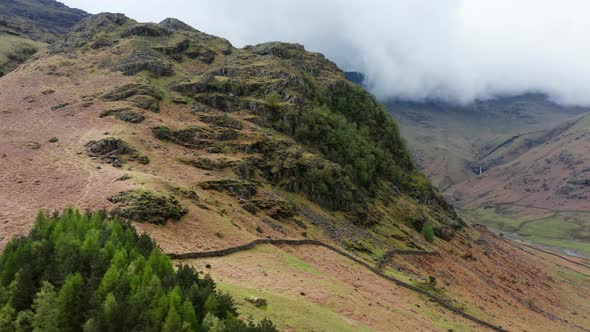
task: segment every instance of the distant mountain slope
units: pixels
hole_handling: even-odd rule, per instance
[[[403,136],[407,139],[416,161],[421,168],[439,188],[444,189],[478,174],[493,166],[502,161],[494,158],[494,151],[506,142],[527,133],[553,127],[590,110],[590,108],[566,107],[555,104],[542,95],[534,94],[521,95],[476,102],[468,105],[455,105],[442,102],[413,102],[393,101],[386,104],[391,113],[399,122]]]
[[[589,108],[561,106],[551,102],[541,95],[524,95],[519,97],[504,98],[462,106],[456,106],[443,103],[410,103],[396,102],[389,105],[391,112],[399,121],[401,130],[409,145],[419,166],[472,221],[485,224],[499,230],[520,235],[538,242],[577,250],[590,256],[590,247],[588,243],[590,207],[588,198],[590,191],[588,171],[590,150],[587,136],[590,129]]]
[[[54,42],[64,36],[72,26],[88,15],[84,11],[70,8],[55,0],[0,0],[0,77],[14,69],[29,58],[48,43]]]
[[[493,154],[499,162],[481,175],[450,187],[447,191],[448,196],[453,198],[454,203],[472,212],[481,220],[498,229],[519,234],[539,242],[578,250],[590,257],[590,114],[577,119],[565,122],[551,129],[522,135],[507,143]],[[516,219],[511,223],[502,222],[501,219],[511,215]]]
[[[33,40],[47,43],[55,41],[68,32],[69,29],[89,14],[81,10],[70,8],[59,2],[54,0],[0,0],[0,34],[6,34],[15,35]]]

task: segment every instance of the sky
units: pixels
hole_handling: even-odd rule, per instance
[[[303,44],[309,50],[323,53],[345,70],[364,72],[367,77],[366,86],[380,99],[394,98],[411,100],[440,99],[461,103],[503,95],[515,95],[528,92],[542,92],[558,103],[570,105],[590,105],[590,1],[582,0],[302,0],[60,0],[66,4],[92,13],[105,12],[120,12],[141,22],[158,22],[167,17],[175,17],[202,31],[226,38],[237,47],[269,41],[283,41]]]

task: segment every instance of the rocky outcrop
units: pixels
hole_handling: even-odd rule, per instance
[[[159,23],[160,26],[170,31],[179,31],[194,32],[198,32],[197,30],[185,23],[177,19],[173,18],[166,18]]]
[[[150,37],[157,37],[168,36],[172,34],[171,30],[165,28],[164,26],[152,23],[144,23],[140,24],[137,24],[125,30],[121,35],[123,37],[137,36]]]
[[[156,138],[165,141],[169,141],[187,148],[199,150],[200,149],[210,149],[214,152],[220,150],[216,153],[222,152],[224,145],[220,143],[237,139],[239,137],[239,133],[232,129],[222,128],[218,130],[208,128],[196,127],[191,127],[184,129],[173,131],[166,126],[152,127],[152,132]]]
[[[161,98],[160,94],[151,86],[140,83],[131,83],[133,84],[128,84],[117,87],[109,92],[102,95],[101,99],[105,101],[116,101],[125,100],[129,98],[129,97],[142,95],[143,96],[149,96],[159,101]]]
[[[199,183],[199,187],[206,190],[214,190],[220,192],[226,192],[233,196],[243,199],[249,199],[257,193],[257,184],[249,181],[237,179],[231,179],[227,178],[229,179],[216,180]]]
[[[226,168],[231,167],[236,163],[231,161],[230,161],[225,158],[216,159],[202,158],[194,158],[196,159],[184,160],[182,161],[195,167],[206,170],[221,170]]]
[[[143,164],[149,164],[149,159],[146,155],[141,155],[137,150],[122,140],[115,138],[106,138],[96,141],[91,141],[86,144],[86,153],[91,157],[113,165],[115,167],[121,167],[126,160],[133,160]]]
[[[296,206],[292,203],[277,196],[272,195],[268,195],[265,198],[255,199],[248,202],[250,204],[256,207],[257,210],[262,210],[269,216],[277,220],[281,220],[288,219],[297,215],[297,210]]]
[[[113,116],[123,121],[136,124],[136,123],[140,123],[144,121],[145,117],[141,114],[128,108],[120,108],[118,109],[113,109],[105,111],[100,114],[100,118],[101,117]]]
[[[169,220],[179,221],[188,211],[180,205],[177,199],[171,196],[165,196],[156,192],[148,191],[138,190],[132,191],[122,192],[108,198],[109,201],[119,205],[112,212],[116,216],[138,222],[145,222],[159,225],[164,224]]]
[[[190,41],[189,39],[185,39],[173,45],[169,46],[156,46],[151,48],[155,50],[165,55],[170,56],[177,55],[182,53],[188,49],[190,45]]]
[[[124,60],[114,66],[114,70],[120,71],[126,75],[133,75],[143,71],[148,71],[155,77],[169,76],[174,74],[173,66],[168,62],[158,53],[150,49],[136,49],[129,54]]]
[[[200,117],[200,121],[217,126],[227,128],[240,130],[244,127],[241,122],[225,114],[223,115],[205,115]]]
[[[101,13],[99,14],[89,16],[83,19],[73,27],[71,31],[63,41],[55,43],[50,46],[51,53],[67,52],[76,50],[99,40],[103,41],[100,43],[113,43],[116,41],[97,36],[101,33],[110,33],[119,29],[130,20],[124,14],[106,13]]]
[[[326,208],[333,210],[339,210],[351,212],[358,210],[363,202],[359,191],[349,178],[339,166],[328,161],[316,154],[308,152],[298,146],[286,141],[279,141],[265,140],[255,143],[252,147],[253,151],[261,153],[264,157],[259,161],[257,166],[261,171],[261,175],[272,183],[292,192],[303,192],[311,199]]]
[[[133,83],[120,86],[102,95],[101,98],[104,101],[128,101],[135,107],[157,113],[160,111],[160,103],[161,95],[151,86],[140,83]]]
[[[129,99],[130,102],[136,107],[156,113],[158,113],[160,110],[159,100],[149,95],[136,95]]]

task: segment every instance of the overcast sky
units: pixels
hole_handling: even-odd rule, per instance
[[[202,31],[227,38],[236,46],[275,40],[302,43],[309,50],[322,52],[344,69],[361,71],[367,74],[369,88],[380,98],[394,97],[407,99],[442,98],[463,102],[503,94],[516,94],[529,91],[545,92],[557,101],[568,104],[590,105],[590,0],[302,0],[60,0],[66,4],[93,13],[105,11],[121,12],[137,20],[157,22],[167,17],[176,17]]]

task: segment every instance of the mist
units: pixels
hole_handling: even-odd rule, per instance
[[[493,0],[370,0],[366,1],[336,0],[268,0],[246,1],[216,0],[103,0],[99,1],[77,0],[65,0],[65,4],[94,13],[106,11],[121,12],[137,20],[157,22],[166,17],[176,17],[202,31],[226,38],[239,47],[251,44],[278,40],[303,44],[309,50],[323,53],[345,70],[363,72],[367,78],[366,86],[380,99],[394,98],[418,101],[426,99],[439,99],[466,104],[475,99],[485,99],[500,95],[514,95],[529,92],[545,93],[558,103],[572,105],[590,105],[590,43],[588,39],[590,35],[590,2],[582,0]]]

